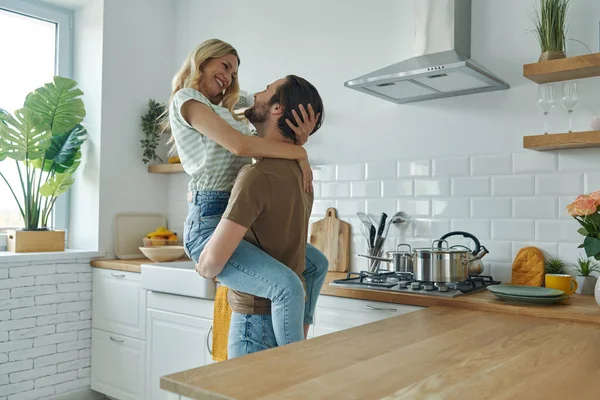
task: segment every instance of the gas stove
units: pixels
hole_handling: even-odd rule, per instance
[[[412,274],[408,273],[399,273],[386,271],[377,273],[371,273],[364,271],[357,273],[349,272],[345,279],[335,280],[329,284],[332,286],[359,289],[377,290],[402,293],[407,293],[451,298],[466,294],[474,293],[483,290],[489,285],[500,284],[500,282],[495,280],[490,276],[475,276],[465,281],[461,282],[444,283],[415,281]]]

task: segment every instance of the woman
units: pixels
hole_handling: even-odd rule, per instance
[[[249,157],[279,158],[297,160],[303,172],[305,190],[312,191],[312,175],[305,150],[299,145],[271,142],[265,146],[262,138],[251,136],[247,121],[233,114],[233,107],[239,98],[239,86],[237,72],[240,61],[237,51],[230,45],[217,39],[213,39],[200,44],[188,57],[174,79],[168,114],[163,125],[170,128],[183,168],[191,177],[188,196],[188,214],[184,228],[184,246],[189,257],[196,262],[225,210],[234,181],[241,167],[251,162]],[[308,325],[312,323],[316,301],[327,271],[328,263],[324,255],[312,246],[307,245],[305,278],[306,286],[306,297],[301,281],[291,270],[248,242],[242,241],[218,279],[229,288],[261,297],[270,298],[274,315],[282,316],[273,319],[273,330],[279,346],[301,340],[305,337]],[[296,134],[298,142],[303,144],[314,128],[318,119],[309,104],[308,112],[301,106],[302,120],[294,110],[297,126],[286,120]],[[277,282],[277,286],[285,288],[283,292],[273,295],[269,282]],[[236,269],[236,264],[252,268],[253,276]],[[306,298],[305,303],[296,300]]]

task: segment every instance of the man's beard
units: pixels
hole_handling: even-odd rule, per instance
[[[245,117],[254,125],[263,123],[268,119],[269,106],[264,104],[256,104],[244,111]]]

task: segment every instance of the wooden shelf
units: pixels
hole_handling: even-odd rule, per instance
[[[600,76],[600,53],[592,54],[542,62],[523,65],[523,76],[539,84],[579,79],[591,77]]]
[[[183,170],[182,164],[178,163],[174,164],[157,164],[148,166],[148,172],[150,173],[165,174],[169,174],[184,173],[184,168]]]
[[[530,136],[525,136],[523,139],[523,148],[540,151],[555,150],[574,149],[583,148],[600,147],[600,131],[585,131],[583,132],[579,132],[555,134],[549,134]]]

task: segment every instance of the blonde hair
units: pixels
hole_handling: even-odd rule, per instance
[[[234,47],[227,43],[218,39],[209,39],[197,46],[188,56],[180,69],[173,79],[172,84],[172,91],[168,105],[160,119],[161,131],[165,133],[171,133],[169,118],[169,110],[175,94],[180,90],[186,88],[200,89],[200,84],[202,73],[201,69],[209,59],[219,58],[229,54],[233,54],[237,57],[239,66],[240,60],[239,55]],[[226,90],[215,97],[216,103],[228,109],[236,120],[241,120],[244,118],[237,115],[232,111],[239,98],[240,88],[237,73]],[[174,142],[172,136],[168,143]]]

